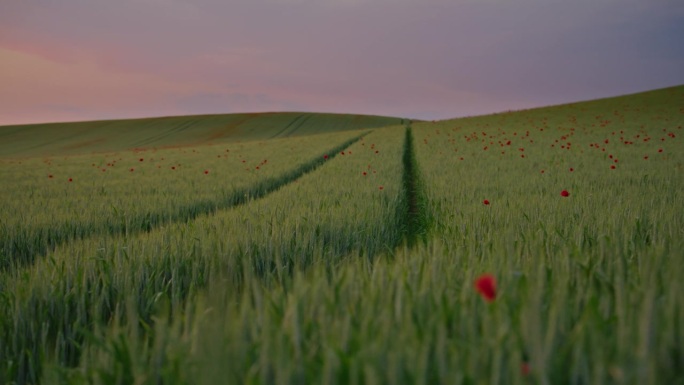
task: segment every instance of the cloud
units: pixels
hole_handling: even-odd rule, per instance
[[[137,115],[142,116],[152,113],[173,113],[170,103],[170,96],[187,94],[196,90],[199,85],[191,83],[176,82],[149,74],[138,74],[116,73],[105,71],[95,63],[88,61],[78,61],[71,63],[56,62],[34,55],[4,49],[0,49],[0,83],[4,85],[0,89],[0,124],[23,123],[51,120],[51,116],[71,119],[85,119]]]

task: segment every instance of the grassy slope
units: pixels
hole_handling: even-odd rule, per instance
[[[394,258],[378,257],[370,268],[364,258],[350,258],[331,271],[317,263],[285,284],[261,286],[257,277],[244,276],[247,293],[235,294],[220,280],[208,296],[227,297],[222,301],[188,305],[198,318],[176,322],[170,329],[158,323],[161,349],[136,357],[130,375],[136,378],[172,377],[176,383],[214,383],[227,377],[243,383],[677,383],[682,379],[680,346],[682,333],[681,261],[682,163],[681,139],[683,87],[620,98],[414,126],[417,168],[422,172],[430,212],[435,222],[425,247],[393,250]],[[94,348],[81,369],[114,373],[123,366],[107,349]],[[483,302],[473,288],[473,279],[483,272],[495,274],[500,292],[494,303]],[[138,339],[115,327],[105,339],[105,346],[136,346]],[[323,167],[313,185],[324,185],[334,173]],[[170,363],[158,370],[149,368],[162,357]],[[380,144],[390,140],[389,133],[373,141]],[[568,199],[558,194],[564,187],[572,192]],[[331,216],[331,223],[350,219],[344,216]],[[362,194],[353,188],[348,199],[356,199]],[[300,199],[308,194],[299,193],[290,199]],[[326,213],[330,204],[319,206]],[[281,235],[282,227],[272,229]]]
[[[0,127],[0,157],[24,157],[69,155],[119,151],[128,149],[155,148],[186,146],[288,137],[330,132],[387,126],[402,123],[400,118],[364,115],[313,113],[284,112],[280,113],[257,113],[187,116],[63,123],[38,124]]]
[[[109,244],[105,261],[129,263],[128,247],[133,247],[145,268],[124,268],[114,275],[88,257],[99,253],[95,239],[65,244],[53,257],[63,268],[60,276],[45,258],[24,274],[9,277],[15,302],[8,326],[26,325],[26,336],[38,335],[30,322],[49,328],[61,308],[71,315],[65,292],[80,309],[101,295],[108,308],[122,308],[122,302],[108,300],[109,280],[126,283],[159,281],[128,301],[154,305],[158,295],[186,297],[189,287],[212,284],[205,303],[193,299],[172,321],[159,313],[154,342],[141,343],[136,334],[99,324],[95,343],[85,344],[86,353],[71,378],[164,379],[170,383],[216,383],[217,378],[256,383],[654,383],[677,383],[681,378],[684,307],[681,279],[683,189],[681,128],[684,123],[684,86],[623,97],[503,114],[414,125],[417,168],[421,173],[434,222],[425,248],[387,250],[395,258],[357,258],[371,247],[344,246],[381,228],[371,239],[378,244],[397,232],[388,203],[401,201],[385,197],[399,188],[399,142],[385,159],[386,149],[399,130],[377,130],[352,148],[353,156],[342,156],[260,202],[193,221]],[[495,303],[484,303],[473,289],[473,279],[484,271],[496,275],[500,291]],[[333,270],[324,244],[310,255],[297,250],[309,238],[313,246],[323,238],[340,251]],[[363,183],[378,162],[384,190]],[[210,269],[212,277],[193,275],[204,266],[223,266],[225,262],[241,264],[241,269]],[[55,356],[68,349],[67,335],[58,335]],[[306,256],[308,263],[279,262],[277,256]],[[115,355],[130,347],[134,358],[123,360]],[[381,159],[366,149],[372,142],[379,145]],[[101,291],[76,287],[78,282],[96,285]],[[86,258],[81,271],[71,255]],[[329,224],[344,224],[344,231],[326,229]],[[530,364],[530,375],[521,374],[521,364]],[[258,269],[262,261],[274,264],[272,269]],[[568,188],[571,197],[561,198],[558,191]],[[302,270],[282,277],[293,266]],[[235,242],[245,247],[234,253]]]

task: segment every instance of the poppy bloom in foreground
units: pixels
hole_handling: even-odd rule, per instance
[[[328,154],[324,155],[324,159],[328,160],[326,159],[328,159],[328,155],[326,155]]]
[[[209,172],[210,171],[206,170],[205,169],[204,174],[208,174]]]
[[[524,377],[525,376],[529,375],[530,371],[530,366],[527,362],[523,362],[521,365],[521,373]]]
[[[564,197],[568,197],[570,195],[568,191],[566,190],[562,190],[561,192],[561,196]]]
[[[486,198],[483,202],[484,205],[489,205],[490,203]]]
[[[489,274],[484,274],[477,278],[475,282],[475,287],[477,291],[481,294],[485,301],[490,302],[494,301],[496,297],[496,282],[494,276]]]
[[[383,186],[379,186],[379,190],[383,190],[385,188]]]

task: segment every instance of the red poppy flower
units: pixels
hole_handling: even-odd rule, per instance
[[[569,168],[569,171],[572,172],[574,171],[574,168],[570,167],[572,168]]]
[[[171,169],[174,170],[177,168],[174,166],[172,166]]]
[[[206,170],[205,169],[204,174],[208,174],[209,172],[210,171]]]
[[[662,147],[661,149],[658,150],[659,153],[662,153],[663,151]]]
[[[70,178],[69,177],[68,182],[72,182],[73,180],[74,179]]]
[[[494,301],[496,297],[496,282],[494,276],[489,274],[484,274],[477,278],[475,282],[475,287],[476,289],[484,299],[485,301],[490,302]]]
[[[134,172],[134,168],[130,168],[130,172]]]
[[[385,188],[383,186],[379,186],[379,190],[383,190]]]
[[[328,160],[326,159],[328,159],[328,155],[326,155],[328,154],[324,155],[324,159]]]
[[[611,165],[610,167],[611,169],[615,169],[617,167],[615,165]]]
[[[53,178],[53,176],[51,173],[49,176],[48,174],[48,178],[51,178],[49,179]]]
[[[486,198],[483,202],[484,205],[489,205],[490,203]]]
[[[570,195],[568,191],[566,190],[562,190],[560,194],[563,197],[568,197]]]
[[[140,158],[139,161],[142,162],[144,161],[144,158]]]
[[[361,173],[365,176],[367,175],[367,172],[363,171],[365,172]]]
[[[542,170],[540,172],[541,174],[545,174],[543,173],[546,171]]]
[[[530,367],[528,363],[527,362],[523,362],[521,365],[520,370],[521,368],[521,373],[524,377],[525,376],[529,375],[530,371]]]

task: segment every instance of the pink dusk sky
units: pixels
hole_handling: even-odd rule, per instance
[[[270,111],[306,111],[374,114],[424,119],[442,119],[590,99],[684,84],[684,1],[675,0],[215,0],[0,0],[0,125],[46,122],[194,114]]]

